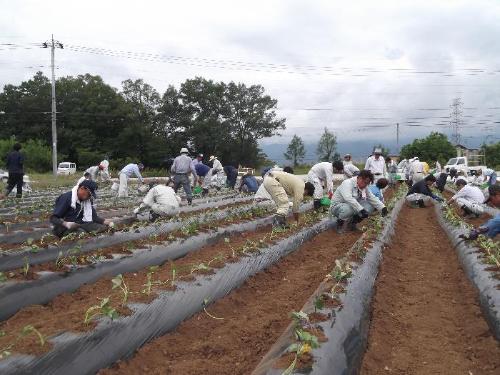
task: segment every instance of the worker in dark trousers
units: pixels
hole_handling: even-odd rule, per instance
[[[22,191],[24,172],[24,155],[20,151],[22,147],[20,143],[16,143],[13,147],[13,151],[8,154],[6,160],[6,166],[9,174],[7,186],[5,194],[7,196],[9,195],[16,185],[17,190],[16,194],[16,198],[22,198]]]
[[[238,169],[236,168],[232,165],[227,165],[223,168],[227,178],[226,181],[226,186],[232,189],[234,189],[237,180],[238,174]]]

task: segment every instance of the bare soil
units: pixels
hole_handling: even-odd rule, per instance
[[[361,371],[362,375],[385,374],[425,375],[434,374],[500,374],[500,348],[481,313],[477,293],[464,274],[451,244],[438,223],[433,208],[413,209],[405,206],[402,210],[396,228],[396,236],[391,245],[385,250],[380,272],[377,280],[368,345]]]
[[[101,371],[100,374],[135,374],[139,373],[160,374],[249,374],[279,337],[290,322],[290,312],[299,310],[331,269],[335,260],[345,254],[359,236],[359,233],[347,233],[341,236],[332,231],[322,233],[303,245],[296,251],[268,269],[247,280],[245,284],[208,308],[210,314],[225,319],[221,320],[212,319],[203,312],[196,315],[182,323],[174,332],[163,336],[147,344],[138,351],[132,359],[118,362],[111,368]]]
[[[304,220],[301,225],[283,233],[275,233],[271,239],[271,226],[259,228],[257,231],[240,233],[230,238],[228,243],[224,239],[216,243],[199,249],[174,262],[166,263],[155,269],[151,276],[151,287],[147,286],[148,275],[153,269],[144,269],[137,272],[123,275],[129,290],[128,302],[149,302],[155,297],[158,290],[174,289],[176,280],[190,281],[195,279],[195,274],[202,274],[213,273],[216,268],[223,267],[226,262],[234,261],[245,254],[241,252],[244,246],[247,252],[257,251],[260,238],[264,240],[266,246],[312,223]],[[107,277],[92,284],[85,284],[73,293],[59,295],[46,305],[38,305],[25,307],[13,316],[0,324],[0,331],[4,331],[6,335],[0,337],[0,348],[12,343],[18,333],[27,325],[32,325],[41,332],[44,336],[49,337],[65,331],[89,331],[95,327],[95,323],[83,324],[85,313],[91,306],[99,304],[102,298],[110,297],[112,307],[119,308],[120,315],[127,315],[131,313],[126,306],[121,307],[123,295],[119,289],[112,289],[111,278]],[[21,339],[12,350],[14,352],[37,354],[51,349],[50,342],[41,347],[35,335]],[[172,284],[172,270],[175,266],[176,276]]]

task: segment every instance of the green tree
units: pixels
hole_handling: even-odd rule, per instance
[[[430,164],[438,160],[443,165],[451,158],[456,155],[456,151],[453,145],[448,140],[445,134],[433,132],[430,135],[422,139],[416,139],[410,144],[404,145],[401,150],[401,159],[406,158],[407,159],[418,156],[421,161],[425,161]]]
[[[492,144],[488,145],[484,144],[481,146],[481,150],[484,155],[486,156],[486,160],[485,161],[487,166],[496,170],[500,170],[500,142],[499,142]]]
[[[284,154],[284,157],[288,160],[293,161],[293,164],[295,168],[299,163],[299,161],[303,160],[305,156],[305,149],[304,144],[301,138],[296,135],[294,135],[290,143],[287,148],[287,150]]]
[[[317,146],[316,152],[320,161],[332,161],[336,150],[337,142],[336,136],[325,127],[322,135]]]

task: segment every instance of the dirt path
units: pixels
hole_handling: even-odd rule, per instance
[[[415,209],[405,207],[402,211],[396,227],[396,236],[392,245],[384,251],[384,257],[377,283],[368,346],[361,372],[362,375],[383,374],[427,375],[434,374],[462,374],[467,375],[500,374],[500,346],[492,335],[480,311],[477,294],[463,272],[453,249],[446,235],[438,224],[433,208]]]
[[[289,315],[291,311],[300,309],[329,271],[336,258],[345,253],[358,237],[357,233],[349,233],[341,237],[330,230],[319,235],[305,244],[298,250],[267,270],[249,279],[244,285],[207,309],[211,314],[225,320],[215,320],[202,313],[198,314],[181,324],[175,332],[161,337],[144,346],[130,360],[120,362],[111,368],[100,372],[100,374],[182,374],[186,375],[199,374],[207,375],[238,374],[249,374],[267,352],[290,322]]]

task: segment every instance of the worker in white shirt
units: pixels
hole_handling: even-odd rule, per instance
[[[382,216],[386,216],[388,211],[385,205],[367,188],[374,180],[373,174],[367,170],[361,170],[359,175],[343,181],[334,193],[331,201],[330,212],[331,217],[337,220],[337,233],[344,233],[348,224],[351,230],[356,230],[356,224],[366,218],[376,209],[381,211]]]
[[[174,191],[171,187],[160,184],[151,188],[144,198],[140,206],[134,210],[134,214],[138,214],[143,211],[150,209],[151,221],[155,221],[157,218],[162,217],[175,216],[179,211],[181,199]]]
[[[415,157],[410,165],[409,172],[409,179],[412,185],[424,179],[424,166],[422,162],[420,162],[418,157]]]
[[[387,179],[387,169],[385,161],[382,155],[382,150],[379,148],[375,148],[372,156],[368,158],[365,164],[365,170],[369,170],[373,174],[375,184],[378,179],[383,177]]]
[[[209,163],[211,164],[211,168],[205,177],[202,185],[203,191],[202,195],[207,195],[209,191],[210,190],[208,190],[213,181],[212,181],[215,176],[216,179],[218,174],[223,172],[223,167],[221,163],[216,156],[212,155],[209,159]]]
[[[109,180],[109,174],[104,174],[104,166],[100,164],[99,165],[90,167],[86,169],[85,173],[89,173],[89,179],[93,181],[97,181],[100,176],[101,181],[105,181]]]
[[[345,154],[343,158],[344,159],[343,162],[345,164],[353,164],[352,162],[352,158],[351,154]]]
[[[332,163],[328,162],[321,162],[312,166],[307,176],[307,181],[314,185],[314,194],[313,199],[314,209],[317,210],[321,208],[321,198],[326,194],[330,199],[333,194],[333,168]],[[326,191],[324,190],[324,186],[326,187]]]
[[[455,185],[457,186],[458,192],[446,203],[450,204],[454,201],[461,208],[466,216],[473,216],[478,217],[484,212],[484,208],[481,204],[485,201],[485,197],[481,189],[475,186],[468,185],[465,179],[461,178],[456,180]]]
[[[138,178],[141,185],[144,181],[140,171],[144,170],[144,165],[141,163],[136,164],[130,163],[121,170],[119,174],[119,184],[118,197],[128,197],[128,179],[134,176]]]
[[[496,184],[497,180],[497,176],[496,172],[492,169],[491,168],[487,168],[483,170],[483,175],[485,176],[485,180],[487,179],[488,186],[491,186]]]
[[[438,162],[440,161],[436,161],[435,166],[435,173],[437,174],[442,172],[442,168],[440,163]]]
[[[345,178],[351,178],[358,175],[360,171],[354,164],[350,163],[351,164],[346,164],[340,161],[336,161],[332,163],[334,170],[337,173],[343,173]]]
[[[263,185],[278,208],[273,222],[273,227],[284,228],[288,227],[286,220],[289,210],[289,196],[293,199],[292,211],[297,224],[299,221],[299,212],[300,204],[303,200],[304,196],[313,196],[315,188],[311,182],[306,182],[301,178],[292,174],[282,171],[280,172],[274,171],[267,174],[264,178]]]
[[[478,186],[482,186],[485,182],[485,177],[482,172],[482,169],[478,169],[476,172],[476,174],[473,179],[471,183],[473,185]]]

